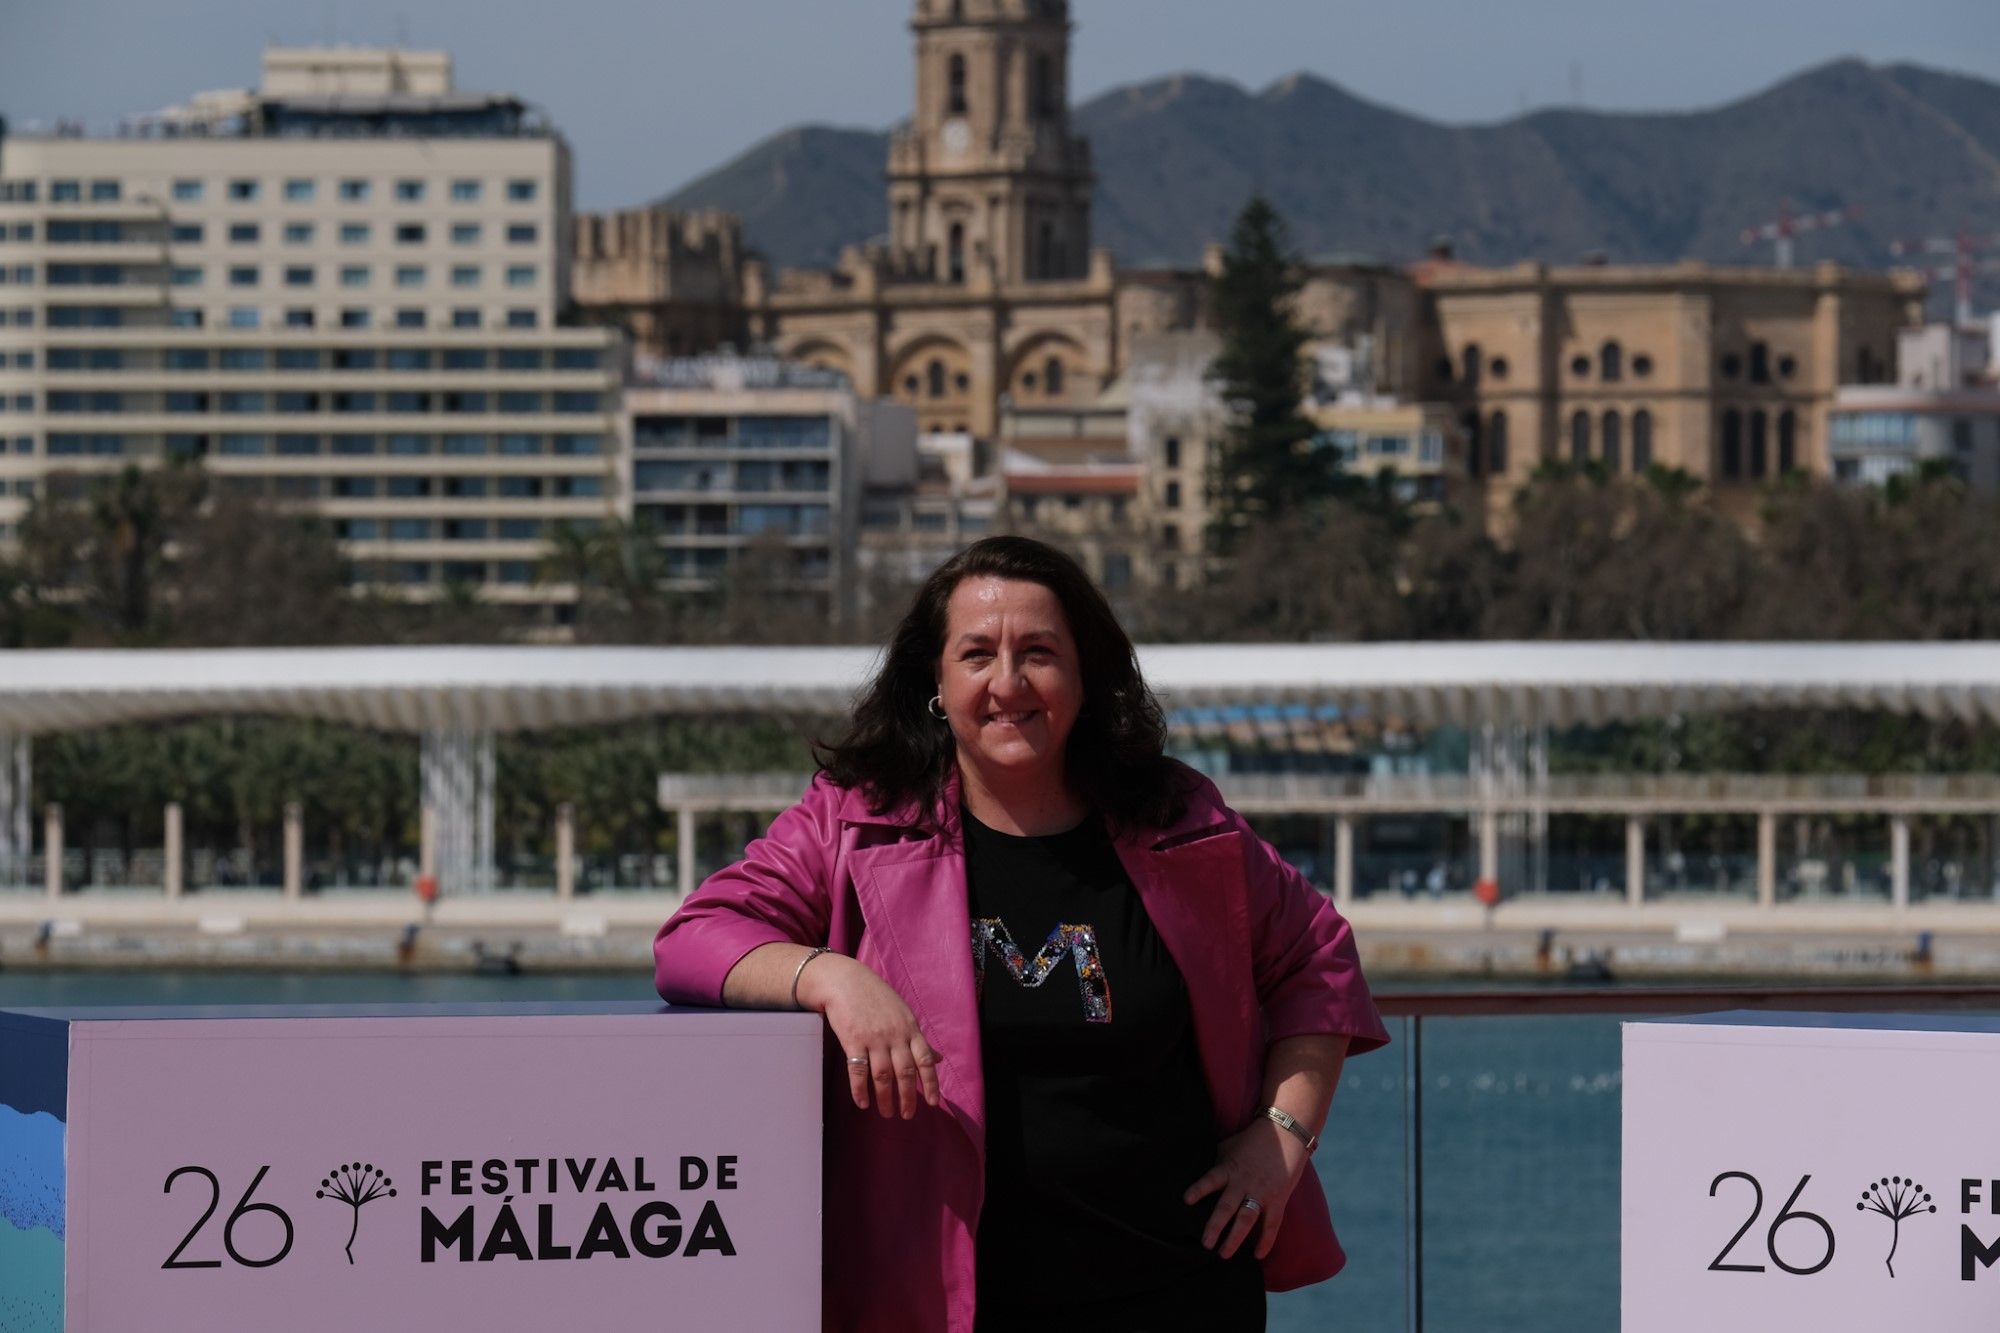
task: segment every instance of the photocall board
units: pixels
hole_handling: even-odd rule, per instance
[[[702,1011],[633,1004],[0,1010],[0,1294],[0,1328],[15,1333],[257,1330],[345,1333],[358,1328],[817,1328],[820,1321],[820,1170],[823,1022],[815,1015]]]
[[[1623,1028],[1622,1327],[1625,1333],[1766,1333],[1774,1329],[1992,1333],[2000,1319],[2000,1018],[1732,1013],[1690,1020],[1633,1022]]]

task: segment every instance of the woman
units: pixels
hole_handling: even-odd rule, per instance
[[[656,939],[657,988],[672,1003],[818,1010],[831,1030],[824,1205],[825,1327],[862,1333],[989,1333],[1032,1328],[1259,1330],[1265,1294],[1328,1278],[1343,1262],[1309,1158],[1346,1056],[1386,1042],[1345,921],[1229,809],[1210,782],[1163,754],[1164,723],[1123,630],[1086,574],[1057,550],[1020,537],[979,541],[935,571],[894,633],[884,663],[802,801],[689,898]]]

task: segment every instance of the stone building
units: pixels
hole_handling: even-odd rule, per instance
[[[916,109],[891,143],[887,174],[890,232],[887,243],[848,249],[833,272],[770,272],[754,260],[745,271],[745,295],[754,336],[773,344],[785,357],[844,371],[862,394],[909,402],[926,432],[966,432],[990,440],[998,431],[1002,398],[1028,406],[1089,401],[1113,379],[1118,368],[1117,283],[1109,254],[1091,249],[1090,197],[1092,178],[1088,144],[1071,129],[1068,97],[1070,24],[1067,0],[919,0],[912,24],[916,39]]]
[[[1439,263],[1419,270],[1431,347],[1425,398],[1454,403],[1466,444],[1467,471],[1484,489],[1490,517],[1503,522],[1514,493],[1544,460],[1597,463],[1616,474],[1660,466],[1682,469],[1706,485],[1713,502],[1739,521],[1754,522],[1760,485],[1792,470],[1828,474],[1828,422],[1838,385],[1884,383],[1893,377],[1898,330],[1919,321],[1924,288],[1917,275],[1860,272],[1826,264],[1803,270],[1752,269],[1687,262],[1672,265],[1551,267],[1537,262],[1486,270]]]
[[[747,330],[743,307],[742,275],[745,258],[741,219],[714,209],[682,212],[657,205],[605,214],[581,214],[576,219],[571,293],[578,322],[625,329],[636,352],[663,359],[713,352],[730,343],[741,347]]]

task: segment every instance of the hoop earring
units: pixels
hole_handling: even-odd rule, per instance
[[[940,694],[933,697],[927,704],[927,709],[933,718],[940,721],[948,720],[948,714],[943,706]]]

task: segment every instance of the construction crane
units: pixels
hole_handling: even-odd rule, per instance
[[[1787,269],[1793,266],[1794,251],[1793,240],[1796,235],[1838,226],[1859,216],[1859,209],[1847,207],[1794,216],[1789,199],[1781,199],[1779,214],[1775,220],[1747,228],[1741,233],[1741,244],[1754,245],[1767,240],[1774,243],[1774,261],[1778,268]]]
[[[1957,325],[1963,327],[1972,323],[1972,284],[1976,275],[2000,273],[2000,255],[1982,257],[1981,251],[2000,249],[2000,233],[1975,234],[1962,227],[1954,236],[1891,241],[1890,251],[1898,257],[1951,255],[1951,262],[1919,268],[1933,283],[1949,281],[1954,285],[1954,312]]]

